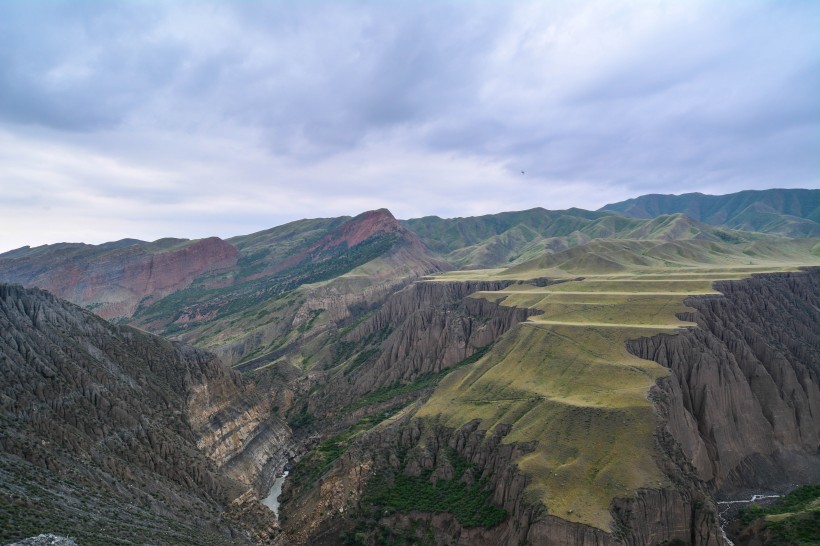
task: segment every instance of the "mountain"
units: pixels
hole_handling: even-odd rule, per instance
[[[458,272],[415,283],[399,292],[342,338],[339,365],[313,386],[293,425],[323,432],[323,441],[296,465],[283,494],[283,543],[333,544],[341,537],[354,544],[413,540],[432,543],[539,544],[560,537],[564,544],[723,544],[713,497],[751,490],[779,490],[820,479],[816,442],[820,439],[820,354],[817,349],[819,267],[804,272],[748,274],[788,265],[782,256],[748,265],[743,250],[724,243],[611,241],[626,247],[598,249],[618,254],[677,256],[677,264],[579,276],[576,269],[544,278],[534,264],[529,269],[482,273]],[[701,264],[702,252],[727,257]]]
[[[402,222],[430,248],[459,268],[495,268],[523,262],[550,252],[557,252],[585,244],[595,239],[689,240],[693,239],[713,241],[748,241],[754,238],[748,234],[713,227],[681,214],[672,214],[644,219],[629,218],[610,212],[594,212],[577,209],[554,211],[538,208],[525,211],[510,212],[465,218],[444,219],[432,216]]]
[[[662,215],[682,213],[694,219],[711,225],[728,227],[732,229],[779,234],[790,237],[820,237],[820,190],[800,189],[772,189],[768,190],[749,190],[720,196],[695,193],[676,195],[651,194],[604,206],[599,211],[610,211],[637,218],[652,218]]]
[[[58,244],[32,248],[26,247],[0,255],[3,281],[39,287],[94,311],[103,318],[114,318],[132,315],[138,306],[149,303],[190,285],[197,278],[206,274],[217,274],[236,265],[238,254],[236,249],[217,237],[193,241],[174,239],[162,239],[151,243],[130,239],[99,245],[73,244]]]
[[[325,300],[331,292],[334,299],[367,305],[369,300],[410,279],[450,267],[434,256],[415,235],[399,224],[389,211],[382,209],[347,218],[304,220],[227,241],[215,238],[194,241],[165,239],[151,243],[129,240],[101,245],[64,244],[20,249],[0,255],[0,277],[2,281],[41,287],[108,318],[132,324],[156,333],[177,335],[193,343],[216,349],[231,363],[258,354],[260,350],[306,314],[316,315],[315,299]],[[237,340],[229,347],[224,342],[228,336]],[[347,313],[340,308],[333,313]]]
[[[276,523],[272,513],[245,507],[254,496],[253,481],[287,447],[288,427],[270,414],[270,404],[211,354],[130,328],[114,326],[94,315],[41,290],[3,284],[0,288],[0,347],[3,375],[0,393],[0,420],[3,432],[0,442],[0,497],[3,501],[0,540],[6,542],[55,528],[85,544],[160,543],[236,544],[251,542],[254,537],[270,536]]]
[[[723,542],[715,500],[749,492],[779,492],[820,479],[820,362],[817,350],[820,241],[716,227],[679,213],[636,219],[612,212],[528,210],[469,218],[397,220],[383,208],[353,217],[309,219],[226,240],[121,241],[104,245],[55,245],[0,254],[0,274],[30,283],[64,279],[62,290],[90,310],[110,309],[117,327],[33,288],[10,300],[9,309],[37,309],[27,298],[72,310],[81,327],[51,326],[30,310],[32,328],[9,327],[13,339],[35,339],[2,347],[0,355],[15,354],[18,369],[29,359],[82,378],[84,369],[110,370],[115,376],[72,383],[68,399],[82,401],[98,382],[122,399],[126,416],[144,415],[164,430],[165,447],[135,445],[135,453],[161,451],[150,472],[183,453],[232,493],[213,500],[196,524],[208,534],[196,537],[161,496],[138,517],[152,518],[152,533],[171,528],[186,538],[158,534],[155,542],[219,542],[227,531],[242,540],[279,544],[539,544],[557,540],[566,545],[677,544],[716,546]],[[99,481],[115,484],[111,503],[131,511],[116,484],[83,456],[86,443],[110,444],[94,436],[60,449],[91,469],[74,498]],[[277,529],[258,501],[285,469]],[[134,429],[117,413],[103,412],[90,420],[108,438]],[[38,400],[42,374],[35,371],[3,400]],[[199,499],[201,487],[173,469],[155,479],[137,465],[143,484],[184,482]],[[19,465],[7,476],[26,475],[59,491],[49,462],[32,473]],[[191,247],[222,249],[209,260],[170,259]],[[23,430],[35,455],[63,437],[42,440],[36,427]],[[42,515],[30,533],[64,531]],[[74,515],[58,521],[63,528],[84,530]],[[168,348],[146,363],[144,345]],[[112,291],[110,279],[141,279]],[[49,274],[83,266],[77,277]],[[35,337],[37,329],[51,332],[49,344]],[[43,419],[63,427],[60,414]]]

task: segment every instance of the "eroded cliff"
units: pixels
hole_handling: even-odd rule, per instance
[[[0,413],[4,432],[0,440],[5,509],[28,514],[3,527],[4,538],[12,538],[19,525],[60,527],[89,543],[123,540],[208,543],[235,543],[271,535],[276,522],[271,512],[254,521],[242,516],[254,500],[246,495],[253,473],[275,455],[268,451],[248,449],[256,437],[286,436],[288,428],[269,413],[258,396],[211,354],[126,327],[115,327],[96,316],[43,291],[0,284],[0,357],[3,373]],[[99,523],[89,526],[88,517]]]
[[[820,438],[820,274],[820,267],[800,272],[756,275],[746,280],[716,282],[715,287],[723,295],[687,298],[686,304],[696,310],[687,317],[699,326],[674,336],[662,335],[630,341],[627,346],[636,355],[656,361],[672,371],[670,377],[659,384],[657,398],[668,418],[670,432],[693,465],[699,477],[708,482],[721,494],[752,488],[782,489],[794,484],[820,480],[820,458],[817,451]]]

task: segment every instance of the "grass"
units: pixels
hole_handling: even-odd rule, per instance
[[[537,449],[517,460],[519,468],[533,479],[527,489],[527,500],[543,501],[549,513],[608,530],[610,521],[608,509],[612,497],[628,495],[640,487],[665,484],[665,478],[652,460],[653,434],[656,423],[653,409],[646,398],[646,390],[667,371],[656,364],[629,355],[623,346],[623,330],[567,327],[546,327],[525,323],[513,329],[477,364],[458,370],[446,378],[416,416],[434,418],[447,426],[457,428],[478,417],[489,430],[501,423],[513,424],[505,443],[538,440]]]
[[[647,391],[669,371],[656,363],[633,357],[625,348],[625,341],[661,333],[672,334],[695,325],[680,321],[676,315],[690,310],[682,303],[687,296],[716,293],[711,286],[715,280],[744,278],[752,272],[790,270],[819,261],[807,252],[804,263],[774,260],[749,266],[747,256],[735,248],[726,250],[719,243],[694,242],[669,248],[658,242],[620,242],[611,248],[621,251],[641,251],[632,256],[604,255],[605,260],[625,265],[615,273],[601,273],[592,260],[590,270],[554,268],[555,259],[548,269],[518,266],[510,269],[457,272],[437,276],[430,281],[546,277],[567,281],[538,288],[530,284],[515,284],[502,291],[475,293],[471,297],[499,301],[505,306],[535,308],[544,312],[513,328],[480,360],[447,376],[415,415],[456,429],[477,418],[488,431],[502,422],[513,426],[504,443],[538,441],[536,449],[516,460],[520,470],[532,478],[524,494],[529,501],[543,503],[549,514],[609,531],[612,523],[609,507],[613,498],[632,496],[638,489],[672,486],[654,461],[654,432],[659,423]],[[653,254],[675,263],[665,266],[657,260],[641,261],[641,254]],[[708,253],[712,260],[697,266],[703,252]],[[723,250],[726,259],[717,259],[718,250]]]
[[[469,485],[461,480],[465,473],[474,473],[475,465],[463,458],[455,450],[449,449],[444,455],[453,468],[453,477],[448,480],[440,479],[432,483],[431,478],[434,470],[423,470],[419,476],[408,475],[403,471],[407,462],[403,460],[399,472],[383,471],[369,480],[362,501],[365,506],[369,506],[381,515],[393,512],[408,512],[451,513],[465,527],[493,527],[506,519],[507,515],[505,510],[492,504],[486,477]]]
[[[525,280],[538,277],[563,278],[574,276],[617,275],[627,277],[657,274],[695,276],[729,272],[736,277],[740,273],[792,270],[799,266],[820,264],[820,239],[764,240],[731,244],[719,241],[695,240],[682,241],[620,240],[602,239],[563,251],[544,254],[543,249],[537,258],[507,268],[485,269],[449,272],[429,278],[438,281],[506,279]]]
[[[800,486],[773,505],[766,508],[754,505],[740,512],[739,517],[743,525],[747,525],[760,518],[764,519],[766,529],[770,531],[773,544],[805,546],[818,544],[820,535],[820,484]]]
[[[387,411],[365,416],[345,431],[324,440],[297,463],[289,478],[294,484],[305,485],[314,484],[333,464],[338,458],[345,454],[356,438],[365,432],[378,425],[383,421],[392,417],[402,409],[402,407],[395,407]],[[311,414],[303,412],[303,414],[314,418]]]

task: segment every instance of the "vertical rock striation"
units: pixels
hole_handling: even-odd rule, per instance
[[[207,540],[244,541],[240,528],[253,535],[276,522],[271,514],[255,523],[238,518],[234,527],[219,517],[242,493],[283,446],[289,432],[285,425],[273,417],[258,395],[243,385],[239,376],[210,353],[165,340],[128,327],[117,327],[46,292],[12,285],[0,285],[0,365],[3,375],[0,405],[2,471],[19,486],[23,499],[37,497],[40,486],[29,477],[41,472],[62,477],[80,499],[94,495],[104,503],[100,508],[79,507],[72,513],[70,501],[56,514],[67,522],[89,510],[103,511],[118,505],[116,519],[134,517],[143,531],[134,531],[134,525],[112,526],[122,540],[157,540],[151,533],[183,528],[181,536],[161,539],[195,543]],[[154,517],[163,520],[156,528],[147,528],[144,519]],[[253,448],[259,437],[269,444],[264,448]]]
[[[668,428],[701,479],[707,481],[718,491],[725,494],[748,488],[784,488],[791,484],[820,480],[820,457],[817,452],[820,441],[820,267],[800,272],[756,275],[747,280],[717,282],[714,287],[724,295],[688,298],[685,304],[697,310],[685,319],[695,321],[699,327],[674,336],[662,335],[628,342],[629,350],[640,357],[653,360],[667,367],[674,373],[659,386],[659,401],[668,415]]]

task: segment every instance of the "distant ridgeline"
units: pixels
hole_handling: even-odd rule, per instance
[[[593,211],[536,209],[466,218],[397,220],[385,208],[350,217],[308,219],[229,239],[122,241],[97,245],[63,243],[0,253],[0,281],[24,286],[0,285],[0,363],[5,374],[0,397],[0,542],[49,532],[74,537],[82,544],[124,543],[423,544],[680,544],[719,546],[724,540],[714,499],[752,491],[785,493],[792,486],[820,481],[820,190],[766,190],[725,195],[644,196]],[[258,501],[287,469],[277,517]],[[753,513],[741,522],[750,528],[778,529],[768,513]],[[813,504],[806,500],[796,521],[810,521]]]

